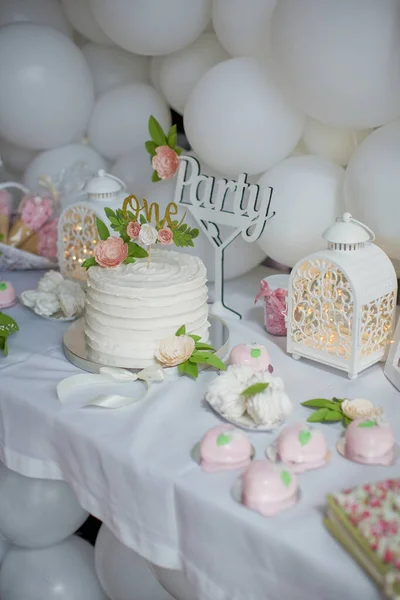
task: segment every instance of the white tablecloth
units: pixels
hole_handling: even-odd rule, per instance
[[[80,372],[64,359],[61,347],[62,334],[68,325],[44,320],[20,306],[7,310],[19,322],[20,332],[10,338],[10,356],[0,359],[0,458],[11,468],[27,476],[66,480],[75,491],[82,506],[108,525],[121,541],[154,563],[164,567],[183,569],[194,585],[198,600],[376,600],[381,597],[369,579],[330,536],[323,527],[322,516],[326,493],[356,484],[400,474],[399,462],[392,468],[358,466],[340,457],[333,448],[341,429],[341,424],[322,425],[333,450],[331,464],[324,469],[300,475],[301,498],[297,507],[273,518],[263,518],[239,505],[231,496],[231,489],[239,473],[204,474],[192,459],[191,450],[208,428],[216,424],[219,418],[203,403],[204,391],[215,373],[203,372],[196,383],[186,378],[153,386],[147,398],[137,404],[114,411],[96,408],[80,408],[86,398],[101,391],[94,388],[76,395],[68,405],[61,406],[56,397],[56,385],[63,378]],[[382,406],[400,434],[400,394],[384,377],[381,364],[373,367],[354,381],[349,381],[345,374],[305,361],[296,362],[284,353],[284,339],[266,337],[263,327],[263,306],[253,306],[253,299],[267,270],[262,267],[226,286],[230,305],[244,314],[243,322],[230,322],[231,343],[259,342],[268,344],[276,374],[282,375],[295,408],[292,421],[308,418],[309,411],[298,404],[311,397],[369,397]],[[19,292],[34,287],[39,273],[14,273],[6,275]],[[274,434],[251,434],[258,457],[263,457],[265,447],[274,439]],[[127,396],[130,383],[108,388]]]

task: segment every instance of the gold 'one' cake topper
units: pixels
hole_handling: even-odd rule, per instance
[[[121,209],[114,210],[110,208],[105,208],[105,213],[110,223],[110,228],[116,233],[112,235],[107,225],[101,220],[97,218],[96,223],[100,240],[95,247],[94,256],[83,262],[82,266],[87,269],[93,266],[99,266],[105,268],[113,268],[123,264],[135,263],[136,258],[148,258],[147,265],[150,268],[150,257],[152,245],[159,244],[166,246],[173,244],[179,247],[194,246],[193,240],[199,235],[199,230],[188,226],[184,223],[185,215],[179,222],[173,218],[178,212],[178,205],[171,201],[167,206],[162,217],[159,204],[154,202],[149,204],[145,198],[140,202],[136,196],[130,195],[124,201]]]

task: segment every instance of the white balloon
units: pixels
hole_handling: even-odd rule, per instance
[[[49,176],[54,185],[68,169],[79,163],[86,165],[88,171],[94,174],[100,169],[106,169],[106,162],[94,149],[87,145],[83,144],[68,144],[68,145],[46,151],[37,155],[29,165],[26,170],[23,177],[23,182],[32,192],[40,194],[46,192],[46,188],[39,184],[39,178],[45,176]]]
[[[3,163],[9,170],[18,174],[21,174],[36,155],[37,151],[24,148],[16,145],[4,139],[0,139],[0,156]]]
[[[54,27],[69,37],[72,37],[72,28],[65,16],[58,2],[54,0],[2,0],[0,3],[0,26],[16,23],[27,22]]]
[[[269,220],[257,244],[274,260],[292,268],[303,257],[313,252],[326,247],[322,234],[344,210],[343,193],[344,170],[339,166],[321,157],[307,155],[287,158],[263,175],[258,182],[261,188],[273,187],[271,211],[275,211],[275,216]]]
[[[212,15],[214,28],[218,38],[224,48],[233,56],[245,56],[264,57],[269,51],[270,23],[276,0],[214,0]]]
[[[30,548],[37,548],[51,545],[65,539],[77,530],[88,517],[88,513],[81,508],[72,490],[65,482],[24,477],[0,464],[0,532],[15,545]],[[4,599],[0,591],[0,598]]]
[[[164,58],[163,56],[156,56],[151,58],[150,73],[150,79],[153,86],[161,95],[162,91],[160,81],[160,74],[162,65]]]
[[[226,248],[224,255],[224,278],[228,280],[239,276],[249,271],[263,261],[267,256],[257,244],[245,242],[240,236]],[[203,260],[207,269],[207,276],[209,281],[214,281],[214,248],[200,227],[200,236],[194,240],[194,247],[174,248],[174,250],[198,256]],[[146,199],[150,202],[157,202],[160,206],[161,212],[165,209],[168,203],[174,201],[176,183],[174,179],[155,183],[151,183],[145,194]],[[185,224],[193,228],[199,228],[198,223],[185,206],[179,205],[177,219],[180,220],[186,212]],[[201,172],[208,175],[212,175],[219,179],[225,177],[206,165],[201,165]],[[219,227],[223,238],[232,233],[232,228]],[[233,201],[233,194],[229,191],[226,195],[226,207]],[[188,201],[188,193],[185,189],[184,199]]]
[[[332,1],[310,0],[279,0],[272,18],[271,31],[272,48],[278,67],[283,76],[294,100],[306,113],[324,123],[360,128],[376,127],[400,117],[400,17],[398,0],[387,0],[382,3],[375,0],[338,0]]]
[[[364,130],[358,130],[346,127],[328,125],[320,122],[310,117],[307,117],[301,141],[308,153],[322,156],[340,165],[347,166],[351,156],[357,147],[371,131],[370,129]]]
[[[14,547],[10,549],[5,559],[0,572],[0,597],[5,600],[108,600],[96,576],[94,565],[94,551],[89,543],[76,536],[72,536],[62,542],[53,546],[34,550]]]
[[[244,57],[225,61],[215,66],[202,77],[192,91],[186,104],[184,114],[185,131],[191,145],[202,160],[222,172],[236,176],[242,172],[253,174],[261,173],[287,156],[295,147],[302,133],[304,117],[291,106],[276,86],[269,73],[260,66],[254,58]]]
[[[77,31],[86,38],[95,43],[107,45],[113,45],[113,43],[103,31],[97,22],[90,6],[89,0],[62,0],[62,6],[69,20]]]
[[[144,144],[149,139],[148,122],[150,115],[154,116],[165,130],[171,125],[171,118],[169,108],[163,99],[153,87],[142,83],[133,83],[115,88],[105,93],[97,99],[89,124],[88,132],[90,141],[94,148],[102,155],[110,159],[114,159]]]
[[[15,144],[32,149],[44,149],[67,143],[75,138],[78,133],[84,130],[93,106],[93,86],[89,68],[82,54],[72,41],[54,28],[28,23],[10,25],[0,29],[0,135]]]
[[[391,258],[400,259],[400,142],[400,120],[386,125],[372,132],[360,145],[354,153],[349,163],[345,177],[345,196],[347,207],[355,218],[359,219],[373,229],[377,237],[377,242],[387,253]]]
[[[98,22],[107,35],[118,45],[127,50],[138,54],[151,55],[164,55],[180,49],[192,43],[206,27],[211,16],[211,0],[168,0],[168,3],[164,0],[90,0],[92,9]]]
[[[96,540],[95,549],[95,565],[97,574],[103,588],[111,600],[127,600],[134,598],[140,600],[172,600],[171,596],[163,589],[151,571],[147,562],[135,552],[122,544],[106,526],[102,525]]]
[[[146,191],[150,185],[153,172],[149,155],[143,146],[127,154],[121,156],[115,163],[110,172],[113,175],[124,181],[127,187],[127,192],[134,194],[139,198],[144,197]]]
[[[164,58],[161,64],[159,79],[162,91],[169,104],[173,109],[182,114],[188,97],[194,86],[205,73],[218,63],[228,59],[229,56],[218,41],[214,33],[204,33],[190,46],[169,55]]]
[[[0,534],[0,566],[1,566],[7,553],[11,546],[11,544],[9,540]]]
[[[121,49],[117,48],[88,43],[81,49],[88,63],[93,77],[94,87],[96,95],[100,94],[117,86],[135,81],[148,82],[149,78],[149,58],[129,53]]]

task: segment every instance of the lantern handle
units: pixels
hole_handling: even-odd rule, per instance
[[[115,176],[107,172],[103,169],[101,169],[98,171],[98,175],[101,176],[107,177],[114,180],[119,183],[122,187],[122,190],[120,191],[126,191],[127,188],[125,182],[122,181],[122,180]]]
[[[364,230],[368,232],[370,236],[370,240],[372,243],[375,239],[375,235],[374,233],[368,226],[361,222],[353,218],[351,214],[347,212],[345,212],[340,220],[345,223],[353,222],[361,226]]]
[[[3,190],[9,188],[15,188],[20,190],[26,194],[26,195],[30,194],[30,190],[25,186],[17,182],[11,181],[6,181],[8,182],[0,183],[0,190]]]

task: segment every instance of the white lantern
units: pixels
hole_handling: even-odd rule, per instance
[[[400,318],[399,318],[396,329],[395,333],[394,338],[391,343],[390,349],[387,360],[385,366],[384,373],[396,388],[400,391]]]
[[[296,359],[303,357],[346,371],[350,379],[356,378],[358,373],[375,363],[384,360],[393,334],[397,289],[396,273],[390,259],[379,247],[372,243],[375,236],[369,228],[352,218],[348,212],[322,234],[328,244],[328,248],[312,254],[298,262],[293,269],[289,280],[287,351]]]
[[[77,202],[73,203],[63,210],[59,219],[58,246],[58,255],[60,270],[65,277],[86,281],[86,271],[81,266],[84,261],[94,255],[94,249],[99,240],[96,224],[96,218],[105,219],[104,207],[109,207],[115,210],[121,207],[126,194],[126,186],[120,179],[107,173],[103,170],[99,170],[97,174],[86,185]],[[111,230],[112,235],[116,234]]]

